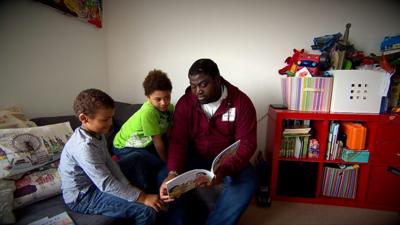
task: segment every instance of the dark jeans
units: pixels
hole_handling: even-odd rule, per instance
[[[118,156],[121,169],[126,171],[125,176],[137,186],[142,189],[147,193],[153,193],[158,194],[160,185],[165,177],[162,170],[165,166],[165,164],[159,157],[155,149],[154,144],[146,148],[138,148],[128,147],[121,149],[113,148],[113,153]]]

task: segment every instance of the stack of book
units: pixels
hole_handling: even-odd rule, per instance
[[[326,155],[326,160],[338,160],[341,158],[341,154],[343,150],[344,144],[342,138],[339,138],[339,130],[340,124],[337,122],[332,121],[330,125]]]
[[[283,136],[282,141],[280,155],[282,157],[283,157],[306,158],[308,153],[309,140],[311,128],[309,127],[304,127],[300,128],[285,128],[282,135]]]

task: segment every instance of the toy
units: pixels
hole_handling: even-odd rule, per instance
[[[384,39],[381,44],[380,48],[382,52],[386,51],[390,51],[400,49],[400,35],[396,35],[398,36],[390,36],[384,37]]]
[[[318,158],[319,156],[319,143],[317,139],[310,139],[309,146],[308,158]]]
[[[294,52],[292,56],[287,58],[285,61],[288,65],[278,71],[281,76],[285,74],[289,76],[294,76],[296,72],[305,67],[306,67],[309,72],[314,76],[318,74],[319,70],[320,55],[314,54],[305,53],[303,48],[299,51],[300,50],[294,49],[293,48],[293,52]]]
[[[307,68],[308,67],[303,67],[303,68],[299,70],[295,73],[295,77],[312,77],[311,74]]]
[[[296,49],[293,49],[294,54],[290,57],[286,58],[285,63],[287,63],[287,66],[284,67],[278,71],[279,73],[279,74],[283,75],[294,76],[294,74],[296,71],[296,66],[295,62],[298,61],[299,57],[301,53],[304,53],[304,49],[301,49],[300,51]]]
[[[319,69],[320,55],[315,54],[303,53],[305,52],[301,53],[300,54],[297,61],[295,63],[297,67],[296,66],[296,71],[297,71],[305,67],[307,68],[307,69],[313,76],[318,75]]]

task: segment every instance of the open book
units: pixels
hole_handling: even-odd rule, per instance
[[[215,177],[214,173],[225,159],[234,155],[240,144],[240,139],[226,148],[214,158],[210,171],[203,169],[196,169],[188,171],[166,182],[168,194],[170,198],[174,198],[200,185],[211,181]]]

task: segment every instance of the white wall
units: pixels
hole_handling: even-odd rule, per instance
[[[15,105],[21,106],[28,117],[63,115],[72,113],[72,103],[74,98],[83,88],[95,87],[108,91],[106,71],[105,42],[104,29],[98,29],[94,26],[62,13],[41,3],[30,0],[0,0],[0,109]]]
[[[200,1],[192,0],[127,0],[109,1],[105,0],[105,23],[107,50],[107,60],[110,92],[114,98],[130,102],[142,102],[144,98],[141,84],[148,71],[154,68],[162,69],[168,73],[173,83],[173,101],[176,102],[188,84],[187,72],[191,64],[199,58],[207,57],[213,59],[219,66],[221,74],[228,80],[249,95],[256,107],[258,118],[262,118],[270,103],[281,103],[280,80],[277,71],[285,65],[284,60],[291,55],[293,48],[310,50],[314,37],[340,32],[344,33],[346,23],[350,22],[352,26],[350,30],[350,42],[366,53],[378,53],[380,44],[384,36],[393,35],[400,32],[400,14],[398,13],[400,2],[396,0],[368,1],[349,1],[313,0],[293,1],[287,0],[276,1],[205,0]],[[258,133],[259,150],[263,150],[265,145],[266,119],[259,122]]]
[[[256,107],[258,118],[262,118],[269,104],[281,102],[280,83],[277,70],[284,66],[284,59],[291,55],[294,48],[310,50],[310,46],[314,37],[345,31],[345,23],[351,22],[350,41],[359,49],[369,53],[373,52],[378,53],[380,43],[385,35],[393,35],[400,32],[398,11],[400,4],[398,0],[365,1],[291,0],[251,0],[247,1],[233,0],[104,0],[104,29],[97,29],[92,25],[64,15],[52,8],[31,0],[0,0],[0,108],[16,105],[21,106],[29,117],[59,115],[72,113],[72,102],[77,93],[84,88],[95,87],[107,91],[117,100],[132,102],[142,102],[144,98],[141,84],[148,71],[155,68],[162,69],[168,73],[173,83],[173,102],[177,101],[188,84],[187,75],[188,68],[197,58],[207,57],[212,58],[219,66],[222,75],[249,95]],[[265,144],[266,122],[263,118],[258,127],[259,149],[264,149]]]

